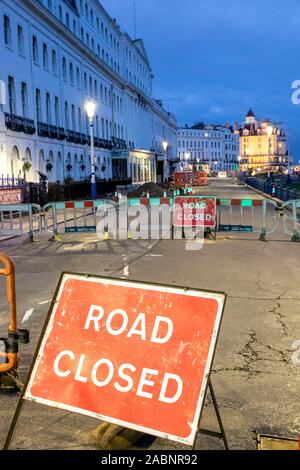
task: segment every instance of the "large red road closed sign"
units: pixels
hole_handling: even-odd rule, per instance
[[[225,294],[112,279],[70,274],[63,274],[47,323],[24,396],[29,400],[79,413],[187,444],[193,444],[204,399],[209,374],[211,367],[225,301]]]
[[[176,227],[201,227],[214,229],[216,226],[217,209],[216,198],[215,196],[180,196],[175,198],[175,201],[173,217],[173,225]]]

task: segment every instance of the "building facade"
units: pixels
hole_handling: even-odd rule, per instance
[[[98,0],[6,0],[0,2],[0,54],[1,58],[0,77],[2,84],[0,112],[0,174],[24,178],[28,181],[38,182],[40,177],[46,176],[49,181],[63,181],[69,177],[76,180],[88,179],[91,174],[89,124],[85,109],[85,102],[92,99],[97,105],[94,123],[96,175],[100,179],[132,178],[133,182],[156,181],[158,161],[164,157],[162,142],[168,140],[168,157],[173,160],[177,154],[177,120],[164,109],[161,103],[153,99],[152,92],[153,76],[150,63],[142,40],[132,40],[107,13]]]
[[[182,164],[185,162],[201,162],[209,165],[210,171],[233,171],[237,169],[239,150],[239,136],[236,134],[231,126],[206,125],[203,123],[198,123],[191,127],[187,126],[178,130],[178,158]]]
[[[240,137],[240,163],[242,171],[259,172],[268,170],[269,148],[270,145],[270,168],[275,171],[281,171],[288,167],[291,158],[288,151],[286,134],[281,124],[275,123],[268,119],[262,120],[258,120],[251,108],[246,116],[244,123],[240,126],[237,124],[235,133]],[[270,135],[268,135],[268,128],[270,128]]]

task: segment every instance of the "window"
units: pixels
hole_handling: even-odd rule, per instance
[[[22,54],[24,54],[24,38],[23,29],[21,25],[18,25],[17,29],[18,39],[18,52]]]
[[[73,33],[76,34],[77,28],[76,22],[77,21],[73,20]]]
[[[48,3],[48,8],[52,13],[53,3],[52,5],[52,0],[48,0],[47,5]]]
[[[11,33],[10,20],[8,16],[4,15],[4,41],[5,45],[9,46],[10,48],[11,44]]]
[[[70,18],[68,13],[66,13],[66,25],[68,29],[70,26]]]
[[[62,21],[63,17],[62,8],[60,4],[59,9],[59,20]]]
[[[76,78],[77,88],[80,89],[80,80],[81,82],[80,77],[80,71],[79,67],[77,67],[76,72]]]
[[[88,74],[84,73],[84,90],[87,94],[87,75]]]
[[[22,113],[24,118],[26,118],[28,114],[27,103],[28,103],[27,94],[27,86],[25,82],[22,82],[21,87],[22,108]]]
[[[51,125],[51,109],[50,94],[48,93],[46,93],[46,120],[47,124]]]
[[[81,134],[82,130],[82,118],[81,109],[79,106],[78,111],[78,125],[79,131]]]
[[[71,85],[74,85],[74,72],[73,65],[74,64],[70,63],[70,79]]]
[[[90,96],[93,96],[92,83],[92,78],[90,75],[89,80],[89,92]]]
[[[15,89],[14,78],[10,76],[8,78],[8,89],[9,107],[9,112],[12,114],[16,114],[16,104]]]
[[[32,49],[33,57],[33,61],[37,64],[39,63],[38,48],[37,38],[34,35],[32,38]]]
[[[59,103],[59,98],[57,97],[55,97],[55,125],[59,127],[60,125],[60,120]]]
[[[94,94],[95,98],[98,98],[98,85],[96,79],[94,82]]]
[[[84,42],[84,32],[83,28],[81,28],[80,33],[80,37],[82,42]]]
[[[65,127],[68,131],[69,127],[69,111],[68,102],[65,102]]]
[[[76,122],[75,111],[75,107],[76,106],[72,105],[72,130],[75,131],[76,131]]]
[[[67,69],[66,60],[64,57],[62,60],[63,77],[64,80],[67,80]]]
[[[48,48],[46,44],[44,42],[43,47],[43,66],[44,68],[48,68]]]
[[[54,50],[52,50],[52,71],[55,75],[57,72],[57,58],[56,51]]]
[[[38,122],[41,122],[42,120],[41,100],[41,98],[40,90],[36,89],[36,117]]]

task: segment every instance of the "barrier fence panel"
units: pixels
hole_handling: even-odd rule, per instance
[[[164,197],[162,198],[133,198],[127,200],[128,206],[128,232],[131,238],[135,238],[138,236],[143,239],[172,239],[172,209],[174,202],[173,198]],[[138,217],[139,223],[134,222]]]
[[[284,211],[283,218],[283,229],[285,233],[292,236],[292,241],[300,242],[300,200],[292,200],[294,201],[289,201],[282,206]]]
[[[0,236],[21,236],[25,234],[25,233],[29,233],[29,235],[32,240],[35,233],[39,233],[41,231],[40,218],[40,206],[33,204],[9,204],[7,205],[0,205]]]
[[[271,200],[261,199],[254,200],[250,199],[234,199],[222,198],[217,200],[218,208],[218,230],[228,232],[251,232],[260,234],[260,239],[264,240],[268,234],[273,233],[276,229],[276,210],[277,204]]]
[[[54,235],[62,233],[96,233],[97,221],[97,209],[106,202],[103,200],[97,200],[93,201],[60,202],[46,204],[43,208],[43,216],[44,220],[43,225],[43,230],[54,234]]]

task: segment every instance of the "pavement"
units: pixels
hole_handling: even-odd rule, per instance
[[[300,339],[300,324],[299,320],[300,302],[299,284],[300,270],[299,244],[290,242],[290,237],[282,232],[279,219],[279,230],[269,237],[270,242],[260,242],[258,233],[218,234],[217,240],[207,240],[201,251],[187,251],[185,240],[99,241],[94,234],[66,234],[61,242],[51,243],[44,239],[32,244],[18,238],[2,241],[0,249],[12,257],[16,265],[18,317],[22,327],[30,329],[31,343],[21,348],[20,376],[25,378],[53,295],[61,272],[65,271],[122,277],[143,281],[187,286],[201,289],[225,291],[228,297],[212,374],[212,380],[231,449],[255,449],[256,432],[295,437],[300,433],[299,397],[300,393],[300,365],[293,364],[293,343]],[[26,401],[13,445],[17,449],[96,449],[90,433],[98,424],[97,420],[31,403]],[[261,198],[255,192],[230,180],[212,182],[208,187],[199,189],[199,193],[234,198]],[[0,392],[0,448],[3,444],[18,400],[18,394]],[[211,401],[208,397],[204,408],[202,427],[218,431]],[[198,436],[196,449],[222,449],[222,442],[206,436]],[[2,279],[1,286],[0,336],[5,335],[7,329],[4,284]],[[160,438],[150,445],[151,449],[179,449],[185,447]],[[256,225],[259,226],[259,215],[255,214]]]

